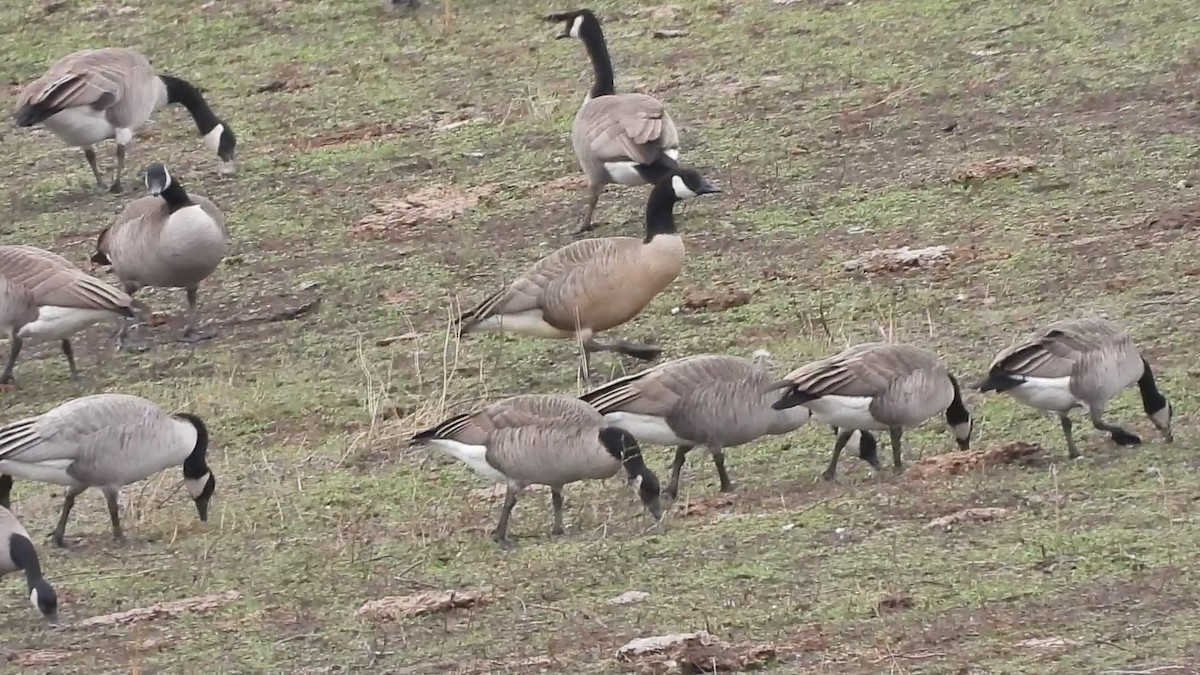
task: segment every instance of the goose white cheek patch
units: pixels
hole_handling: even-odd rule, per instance
[[[203,141],[206,148],[215,153],[218,151],[221,137],[224,131],[224,128],[222,124],[217,124],[214,128],[204,135]]]
[[[681,199],[686,199],[697,196],[697,194],[689,188],[680,176],[674,176],[672,179],[672,183],[676,196]]]
[[[575,38],[579,38],[580,36],[581,27],[583,22],[583,16],[577,16],[574,20],[568,35]]]

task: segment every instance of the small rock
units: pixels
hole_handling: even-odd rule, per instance
[[[894,249],[876,249],[863,254],[858,257],[842,263],[843,269],[850,271],[878,272],[887,271],[896,271],[908,268],[927,267],[948,257],[949,249],[945,244],[916,249],[905,246]]]
[[[666,39],[679,38],[687,36],[688,32],[682,30],[670,29],[657,29],[652,32],[652,37],[656,39]]]
[[[647,654],[659,653],[676,646],[686,644],[695,644],[708,647],[721,641],[704,630],[694,632],[672,634],[634,639],[617,650],[617,659],[628,660]]]
[[[641,591],[628,591],[607,601],[609,605],[620,606],[638,603],[644,601],[650,597],[649,593]]]
[[[940,130],[947,133],[954,131],[958,127],[958,123],[956,120],[952,120],[946,122],[941,125]]]
[[[407,617],[413,617],[483,604],[489,600],[486,590],[445,590],[443,591],[426,591],[404,596],[391,596],[369,601],[363,604],[356,613],[358,617],[376,621],[391,620]]]

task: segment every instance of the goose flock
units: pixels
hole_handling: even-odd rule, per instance
[[[969,449],[974,428],[960,381],[932,350],[914,345],[874,342],[855,345],[775,377],[762,350],[749,359],[723,354],[685,355],[608,382],[598,381],[586,394],[532,393],[505,398],[452,417],[412,435],[409,445],[442,450],[507,491],[492,540],[510,549],[509,521],[519,496],[529,485],[546,485],[552,493],[552,535],[563,535],[563,487],[577,481],[606,479],[623,472],[655,524],[663,518],[662,498],[675,499],[686,455],[700,445],[710,452],[722,493],[735,489],[725,463],[725,451],[765,437],[790,433],[814,420],[833,429],[833,445],[824,479],[835,480],[839,457],[847,450],[879,470],[877,433],[888,432],[894,472],[901,472],[903,433],[939,415],[961,451]],[[591,382],[590,355],[608,350],[650,362],[662,356],[660,347],[600,335],[635,318],[682,273],[686,251],[674,216],[677,203],[721,191],[697,171],[680,164],[679,132],[664,105],[649,95],[616,92],[609,53],[599,19],[585,9],[545,17],[564,26],[558,37],[583,41],[595,76],[571,127],[571,144],[587,183],[588,196],[576,232],[593,231],[597,204],[606,184],[648,185],[643,236],[581,238],[549,254],[457,318],[458,335],[495,331],[547,339],[573,339],[583,347],[582,376]],[[211,200],[190,194],[164,163],[145,165],[146,196],[133,200],[97,238],[92,263],[110,267],[118,284],[105,283],[56,253],[25,245],[0,245],[0,318],[12,345],[0,382],[9,385],[25,341],[59,341],[73,377],[79,374],[70,337],[89,326],[113,321],[119,350],[143,349],[128,337],[146,308],[132,296],[145,286],[184,290],[188,320],[180,339],[193,344],[205,338],[197,318],[199,287],[218,267],[232,245],[221,210]],[[123,540],[117,497],[121,487],[178,466],[201,521],[206,519],[217,481],[206,460],[210,431],[200,416],[168,411],[141,397],[106,392],[69,400],[42,414],[0,425],[0,574],[23,571],[33,606],[51,622],[58,618],[57,594],[44,577],[32,538],[9,510],[14,479],[59,484],[67,489],[52,539],[60,547],[77,495],[96,487],[105,495],[114,539]],[[229,123],[217,117],[196,86],[180,78],[155,72],[146,56],[126,48],[104,48],[66,55],[22,90],[13,117],[16,126],[41,125],[67,144],[82,148],[99,189],[121,193],[129,143],[155,110],[170,103],[185,106],[224,175],[233,175],[237,141]],[[1171,442],[1172,409],[1127,329],[1107,319],[1090,316],[1053,322],[996,355],[977,388],[1059,416],[1069,458],[1079,457],[1069,414],[1079,408],[1118,445],[1137,445],[1142,438],[1105,417],[1110,400],[1136,382],[1148,420]],[[642,443],[676,447],[666,487],[643,458]],[[93,146],[108,138],[117,143],[113,179],[104,179]]]

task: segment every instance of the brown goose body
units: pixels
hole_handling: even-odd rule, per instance
[[[1158,389],[1149,363],[1142,357],[1126,328],[1098,316],[1055,321],[1043,329],[1036,331],[1017,344],[999,351],[990,366],[988,376],[979,386],[980,390],[1001,392],[1034,409],[1050,411],[1059,415],[1071,458],[1080,456],[1072,435],[1072,423],[1068,415],[1075,407],[1086,410],[1095,428],[1108,432],[1115,442],[1124,445],[1138,445],[1140,438],[1120,427],[1105,422],[1103,417],[1111,400],[1124,389],[1137,383],[1147,415],[1168,441],[1172,440],[1171,427],[1172,408]]]
[[[970,416],[962,401],[958,383],[933,352],[915,346],[884,343],[863,343],[801,367],[790,373],[776,386],[786,390],[782,398],[774,405],[778,409],[801,405],[808,408],[816,418],[842,429],[826,477],[831,479],[835,476],[837,459],[850,430],[890,430],[894,466],[898,471],[902,467],[900,445],[903,429],[917,426],[940,412],[945,413],[947,423],[961,448],[967,450],[972,429]]]
[[[646,506],[658,518],[658,485],[656,477],[642,463],[636,441],[625,431],[606,425],[603,417],[592,407],[572,397],[557,395],[520,395],[497,401],[472,413],[455,416],[412,437],[412,444],[433,446],[461,460],[485,478],[507,485],[506,501],[494,538],[500,545],[507,546],[507,523],[518,494],[533,483],[551,486],[554,509],[554,534],[562,534],[562,487],[577,481],[609,478],[625,467],[631,478],[641,477],[640,493]]]

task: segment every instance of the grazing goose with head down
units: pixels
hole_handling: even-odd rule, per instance
[[[182,465],[184,484],[194,501],[201,521],[207,521],[209,501],[215,489],[216,481],[206,462],[209,439],[207,427],[199,417],[188,413],[168,414],[155,404],[143,398],[122,394],[100,394],[73,399],[40,415],[16,421],[0,427],[0,505],[8,505],[14,477],[67,486],[60,518],[52,536],[55,543],[62,547],[67,522],[77,496],[92,486],[100,488],[105,495],[115,540],[125,541],[119,519],[118,492],[122,486],[144,479],[168,468]]]
[[[503,331],[544,338],[573,338],[583,343],[585,372],[589,369],[588,354],[598,351],[615,351],[648,361],[658,357],[660,349],[623,340],[602,344],[594,335],[625,323],[638,314],[680,274],[684,259],[684,246],[675,225],[673,207],[680,200],[720,191],[694,170],[682,169],[670,173],[651,192],[646,206],[645,238],[623,237],[594,238],[576,241],[539,260],[523,275],[458,318],[459,334],[490,331]]]
[[[571,136],[572,146],[582,169],[588,178],[589,200],[578,232],[591,231],[594,211],[605,185],[611,183],[632,186],[657,183],[670,171],[676,168],[679,157],[679,140],[675,125],[662,104],[651,96],[635,93],[619,94],[615,92],[613,69],[599,20],[589,9],[547,15],[546,21],[565,23],[564,32],[556,38],[577,38],[583,41],[593,65],[594,82],[575,118]]]
[[[901,444],[904,429],[915,427],[934,415],[943,412],[947,424],[961,450],[968,449],[973,426],[971,417],[963,402],[958,383],[933,352],[913,346],[882,343],[865,343],[850,347],[839,353],[801,367],[785,377],[775,388],[786,390],[773,406],[777,411],[800,405],[808,408],[817,419],[840,428],[830,463],[823,475],[826,480],[834,480],[839,455],[850,438],[851,430],[886,430],[890,431],[894,468],[898,472],[902,471]]]
[[[30,601],[46,620],[53,624],[58,622],[58,604],[56,592],[44,578],[41,568],[38,554],[27,532],[16,517],[8,508],[8,503],[0,506],[0,577],[12,572],[23,571],[30,594]]]
[[[193,343],[213,335],[213,330],[201,336],[195,325],[199,285],[213,273],[230,248],[230,240],[222,212],[209,200],[198,195],[189,195],[181,183],[171,175],[162,163],[153,163],[145,169],[145,183],[151,195],[131,202],[110,226],[98,235],[97,250],[90,260],[99,265],[110,265],[128,293],[132,295],[145,286],[185,289],[188,315],[182,339]]]
[[[42,124],[64,142],[83,149],[99,188],[119,193],[126,159],[126,151],[136,129],[145,123],[156,109],[168,104],[181,104],[189,111],[207,147],[222,159],[221,173],[230,174],[234,169],[236,139],[228,124],[216,117],[198,89],[187,81],[168,75],[157,75],[145,56],[126,47],[76,51],[60,59],[42,76],[25,87],[19,97],[14,122],[19,128]],[[109,138],[115,139],[117,165],[112,183],[106,185],[98,167],[94,145]]]
[[[0,384],[12,384],[15,364],[25,341],[58,340],[67,359],[72,378],[78,374],[70,337],[80,330],[97,322],[134,318],[131,296],[82,271],[64,257],[45,250],[25,245],[0,246],[0,329],[10,336],[11,342],[9,357],[0,379]]]
[[[1109,433],[1114,442],[1128,446],[1141,444],[1141,438],[1119,426],[1105,422],[1103,416],[1110,402],[1120,391],[1137,382],[1145,413],[1168,442],[1172,441],[1172,407],[1158,389],[1149,363],[1140,354],[1127,329],[1097,316],[1079,319],[1058,321],[1032,334],[1019,344],[1000,351],[991,364],[988,376],[979,386],[981,392],[995,391],[1007,394],[1022,403],[1036,409],[1054,412],[1059,416],[1070,458],[1080,456],[1075,444],[1069,412],[1076,407],[1086,410],[1095,428]]]
[[[658,477],[644,465],[636,439],[623,429],[606,425],[604,418],[592,407],[572,397],[559,395],[520,395],[495,402],[474,413],[458,415],[415,435],[411,445],[431,445],[461,460],[485,478],[507,486],[505,501],[493,538],[503,548],[513,547],[507,536],[509,518],[519,495],[529,484],[543,484],[551,487],[553,514],[552,535],[562,535],[563,486],[582,480],[610,478],[624,467],[631,481],[640,477],[639,493],[642,503],[656,520],[661,520]]]
[[[581,399],[597,408],[608,423],[626,429],[641,442],[677,446],[669,484],[664,492],[673,499],[677,495],[681,470],[687,453],[699,444],[708,447],[716,468],[722,493],[734,489],[725,468],[723,449],[745,444],[764,436],[787,434],[804,425],[810,417],[809,409],[802,407],[774,410],[771,405],[779,398],[771,389],[774,379],[759,363],[734,356],[708,354],[686,357],[660,364],[636,374],[617,379],[584,395]],[[865,461],[877,467],[875,439],[868,432],[852,431],[851,445]]]

